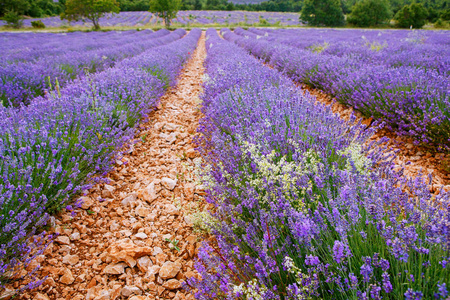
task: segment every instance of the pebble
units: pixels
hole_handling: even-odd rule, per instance
[[[142,290],[135,286],[125,286],[121,291],[121,295],[125,297],[130,297],[132,295],[142,295]]]
[[[136,234],[135,237],[141,240],[147,239],[148,236],[144,233],[142,232],[140,232]]]
[[[63,271],[63,277],[62,275],[59,281],[64,284],[69,285],[73,283],[75,279],[74,278],[72,272],[71,273],[70,269],[65,268]]]
[[[124,273],[125,272],[125,268],[127,265],[123,263],[118,263],[120,264],[112,264],[108,265],[104,268],[103,272],[107,274],[119,275]]]
[[[65,236],[59,236],[55,239],[55,243],[56,242],[63,245],[70,245],[70,241],[69,237]]]
[[[161,182],[165,188],[166,187],[169,190],[173,190],[175,187],[177,183],[177,182],[176,178],[175,180],[167,177],[163,177],[165,178],[162,178]]]
[[[79,258],[78,255],[73,255],[67,254],[67,255],[63,257],[63,263],[66,264],[74,265],[78,263],[79,262]]]
[[[181,287],[181,282],[179,280],[175,279],[171,279],[167,281],[163,284],[164,289],[165,288],[171,290],[177,289]]]
[[[170,261],[168,261],[164,263],[159,271],[159,276],[163,279],[168,279],[173,278],[177,275],[181,268],[181,265],[178,263],[174,263]]]

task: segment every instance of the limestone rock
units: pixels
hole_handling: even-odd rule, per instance
[[[130,242],[119,242],[119,243],[111,245],[107,250],[108,255],[114,263],[121,262],[126,262],[132,269],[136,264],[136,259],[137,259],[143,256],[150,255],[152,252],[152,248],[146,246],[144,247],[140,247]]]
[[[171,279],[167,281],[163,284],[164,289],[165,288],[171,290],[177,289],[181,287],[181,282],[179,280],[175,279]]]
[[[55,239],[55,243],[56,242],[63,245],[70,245],[70,241],[69,237],[65,236],[59,236]]]
[[[75,279],[74,278],[70,269],[65,268],[63,272],[64,272],[59,281],[64,284],[69,285],[73,283]]]
[[[102,197],[105,198],[114,198],[113,192],[114,194],[115,188],[113,186],[106,184],[105,183],[104,188],[102,191]]]
[[[127,265],[123,263],[118,263],[120,264],[110,264],[105,267],[103,271],[103,273],[115,275],[119,275],[124,273],[125,272],[125,268]]]
[[[170,261],[166,261],[168,262],[165,262],[159,271],[159,276],[163,279],[168,279],[173,278],[177,275],[181,268],[181,264],[177,263],[174,263]]]
[[[142,197],[146,202],[151,203],[157,198],[157,192],[155,188],[155,184],[156,183],[152,182],[142,191]]]
[[[175,180],[167,177],[163,177],[161,181],[162,185],[169,190],[173,190],[175,187],[177,183],[177,182],[176,178]]]
[[[74,265],[78,263],[79,262],[79,258],[78,255],[73,255],[67,254],[67,255],[63,257],[63,263],[66,264]]]
[[[167,204],[166,206],[166,210],[168,214],[173,215],[179,215],[179,209],[172,204]]]
[[[82,197],[80,197],[80,199],[82,202],[81,208],[85,210],[89,209],[93,204],[94,203],[92,199],[90,197],[84,196]]]
[[[153,264],[151,260],[148,256],[143,256],[137,260],[137,265],[140,271],[146,273],[148,271],[149,267]]]
[[[137,216],[144,217],[144,218],[150,214],[151,212],[152,211],[148,208],[141,205],[139,206],[135,209],[135,213]]]
[[[37,293],[34,297],[35,300],[50,300],[50,298],[46,295],[39,293]]]
[[[130,297],[132,295],[142,295],[142,290],[135,286],[128,286],[128,285],[121,289],[121,295],[125,297]]]
[[[121,204],[125,206],[130,205],[132,203],[136,202],[137,198],[137,194],[135,193],[131,193],[133,194],[130,194],[121,201]]]
[[[136,234],[135,237],[141,240],[147,239],[148,237],[144,232],[140,232]]]

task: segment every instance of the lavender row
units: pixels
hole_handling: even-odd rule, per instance
[[[26,242],[40,226],[46,224],[49,214],[57,212],[64,208],[73,209],[78,203],[70,204],[73,197],[97,182],[111,169],[114,159],[120,154],[119,150],[134,135],[138,122],[154,109],[160,97],[168,86],[174,84],[178,73],[194,49],[201,34],[200,30],[193,30],[183,38],[166,45],[152,48],[135,57],[123,60],[114,67],[99,73],[89,75],[74,81],[61,90],[59,94],[55,91],[36,99],[29,106],[18,109],[0,107],[0,284],[4,283],[5,275],[16,270],[17,266],[28,263],[32,253],[36,253],[33,244]]]
[[[202,279],[189,279],[186,288],[191,288],[197,299],[445,299],[450,281],[450,194],[442,193],[434,197],[421,179],[409,181],[393,169],[392,157],[386,157],[376,144],[366,145],[373,132],[361,125],[353,125],[342,120],[327,107],[314,104],[315,98],[304,94],[287,77],[267,67],[235,45],[219,38],[215,30],[208,30],[207,35],[207,71],[202,99],[204,118],[199,129],[203,136],[198,141],[204,161],[203,182],[207,190],[206,200],[215,206],[215,213],[205,217],[205,222],[216,238],[216,243],[202,243],[196,268]]]
[[[417,143],[427,144],[448,151],[450,147],[450,112],[449,79],[448,75],[433,69],[408,66],[393,67],[388,65],[367,63],[362,60],[352,58],[350,53],[346,56],[329,55],[276,43],[259,38],[243,37],[224,28],[223,32],[225,38],[236,43],[249,51],[254,55],[266,61],[296,81],[321,89],[335,97],[340,102],[351,106],[360,111],[367,117],[372,117],[386,123],[387,127],[399,134],[413,137]],[[241,35],[243,30],[237,30]]]
[[[154,36],[153,31],[149,30],[143,31],[120,31],[98,32],[90,32],[86,33],[82,32],[60,33],[14,33],[6,32],[0,33],[0,39],[3,43],[0,45],[1,65],[19,62],[28,62],[36,60],[45,56],[60,55],[64,52],[75,51],[85,51],[107,47],[112,47],[120,44],[127,40],[138,37],[144,38],[150,35]],[[157,33],[164,35],[161,30]]]
[[[125,58],[138,54],[147,49],[153,47],[166,44],[178,39],[185,33],[182,29],[168,34],[168,30],[164,30],[160,33],[156,32],[149,35],[146,38],[141,35],[133,36],[123,41],[124,43],[111,47],[104,47],[87,51],[80,51],[66,52],[62,48],[59,55],[55,55],[45,56],[33,62],[22,62],[0,66],[0,99],[5,106],[13,105],[17,107],[22,104],[26,105],[35,97],[44,95],[46,91],[57,88],[69,81],[86,74],[98,72],[113,66],[119,61]]]

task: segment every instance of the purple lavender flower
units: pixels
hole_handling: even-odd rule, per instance
[[[345,259],[345,258],[349,256],[349,251],[348,246],[340,241],[336,240],[334,243],[333,250],[333,256],[334,260],[338,263],[342,263]]]
[[[423,297],[423,293],[419,291],[414,291],[413,289],[409,288],[405,293],[404,295],[406,300],[421,300]]]

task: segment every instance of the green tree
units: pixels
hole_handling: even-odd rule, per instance
[[[389,2],[386,0],[363,0],[363,1],[356,3],[347,19],[348,22],[357,26],[362,27],[366,27],[378,25],[390,20],[392,16],[392,12],[390,11]]]
[[[164,19],[165,24],[167,28],[170,28],[171,19],[173,19],[177,14],[181,6],[181,0],[150,0],[150,7],[149,11],[156,14],[160,17]]]
[[[23,24],[23,20],[22,16],[25,12],[25,11],[29,9],[30,5],[27,0],[0,0],[0,17],[5,21],[6,21],[8,25],[14,28],[20,28]]]
[[[30,6],[29,1],[25,0],[1,0],[0,3],[0,17],[2,17],[6,15],[6,14],[10,12],[14,12],[20,15],[24,14],[29,8]]]
[[[397,26],[403,28],[408,28],[411,26],[414,28],[420,28],[427,23],[426,22],[428,16],[428,12],[426,8],[422,4],[414,3],[410,4],[412,5],[406,5],[400,9],[397,13],[394,18],[397,22]]]
[[[83,20],[87,19],[93,23],[93,27],[96,31],[100,29],[99,19],[106,13],[119,13],[120,9],[118,3],[114,0],[68,0],[66,3],[66,7],[65,12],[61,15],[61,19],[66,19],[70,21],[74,20],[75,21],[82,19]]]
[[[9,27],[16,28],[21,28],[23,25],[23,18],[17,13],[13,11],[9,11],[4,15],[3,20],[6,21],[6,22]]]
[[[301,11],[301,20],[308,22],[308,24],[315,26],[340,26],[344,24],[344,17],[340,1],[338,0],[305,0],[303,7]]]
[[[202,10],[202,4],[200,0],[195,0],[194,5],[194,10]]]

